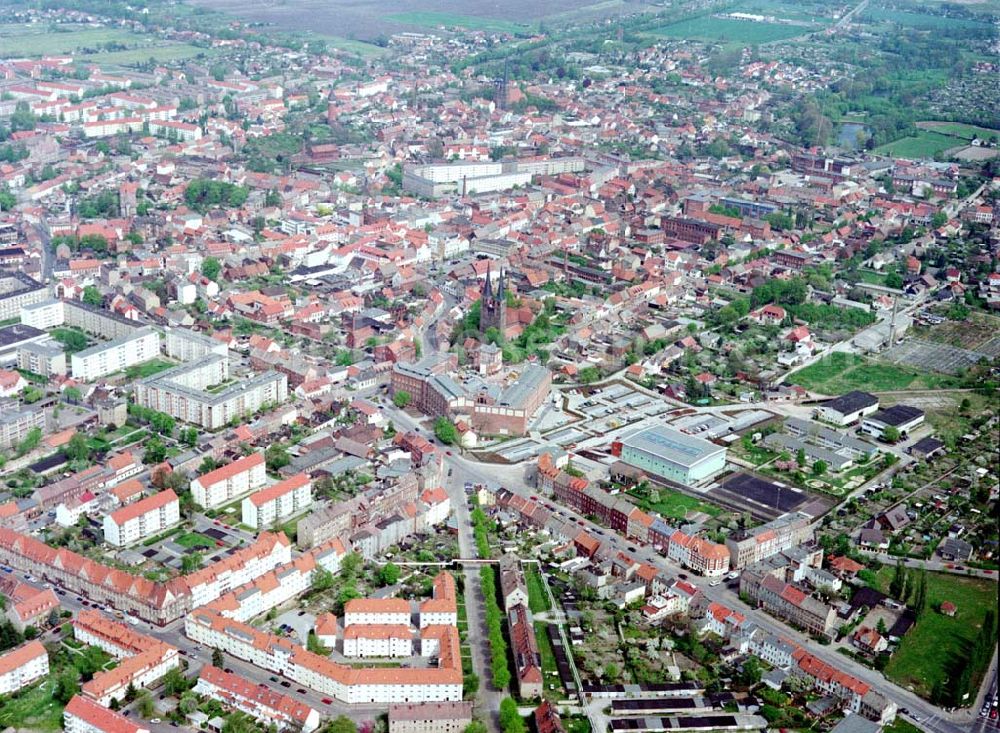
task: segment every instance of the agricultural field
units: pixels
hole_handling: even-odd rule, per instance
[[[682,21],[654,29],[651,33],[661,36],[694,40],[731,42],[741,44],[759,44],[782,40],[799,36],[816,31],[817,27],[787,24],[751,22],[708,15]]]
[[[958,386],[957,380],[947,376],[931,374],[914,369],[890,364],[879,363],[854,355],[841,352],[835,352],[791,375],[787,381],[791,384],[797,384],[811,391],[826,395],[837,395],[853,390],[863,390],[873,392],[881,392],[946,388]]]
[[[388,19],[411,25],[432,28],[442,27],[447,28],[460,27],[468,30],[507,33],[515,35],[531,33],[538,29],[536,25],[523,24],[500,19],[441,12],[419,11],[391,14]]]
[[[966,658],[967,651],[982,626],[987,610],[996,607],[996,584],[993,580],[978,579],[943,573],[929,573],[927,577],[927,610],[921,620],[905,635],[884,672],[888,678],[905,687],[911,686],[920,695],[927,697],[935,683],[946,679],[950,668]],[[886,592],[895,569],[885,565],[879,572],[878,578],[882,592]],[[956,604],[958,611],[954,617],[944,616],[937,609],[944,600]],[[983,670],[974,670],[974,680],[981,679]]]
[[[218,53],[215,49],[208,49],[182,43],[169,43],[161,45],[145,46],[128,50],[110,51],[87,55],[86,60],[104,66],[127,66],[148,61],[152,59],[159,63],[168,63],[201,57],[210,58]]]

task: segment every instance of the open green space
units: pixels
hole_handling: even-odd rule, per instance
[[[966,140],[970,140],[976,137],[981,138],[1000,137],[1000,130],[962,123],[941,121],[924,121],[915,123],[918,128],[929,130],[943,134],[952,136]]]
[[[529,598],[529,606],[532,613],[536,613],[545,612],[551,610],[551,603],[539,570],[534,566],[529,566],[525,571],[525,577]]]
[[[900,10],[876,7],[870,7],[862,13],[862,20],[891,23],[923,30],[936,30],[984,27],[985,22],[964,18],[949,17],[941,15],[908,12]]]
[[[655,35],[694,40],[713,41],[725,41],[750,44],[761,44],[800,36],[817,30],[817,28],[798,25],[745,21],[706,15],[659,27],[652,31]]]
[[[57,731],[62,729],[63,705],[54,699],[55,677],[50,677],[40,683],[11,695],[0,698],[0,728],[26,729],[40,731]]]
[[[533,25],[517,23],[506,20],[442,12],[420,11],[390,14],[388,19],[403,23],[430,28],[447,27],[459,27],[469,30],[476,30],[515,34],[525,34],[534,32],[537,28]]]
[[[211,548],[215,547],[215,542],[204,535],[194,532],[189,532],[176,537],[173,541],[182,546],[189,549],[200,548]]]
[[[386,49],[373,44],[358,40],[323,34],[316,37],[328,44],[329,46],[348,53],[353,53],[363,57],[375,57],[385,55]]]
[[[931,130],[920,130],[916,134],[904,137],[876,148],[875,152],[882,155],[910,158],[932,158],[937,154],[963,144],[964,140]]]
[[[643,510],[655,512],[664,517],[682,520],[686,518],[689,512],[695,511],[702,512],[714,517],[723,512],[721,508],[674,490],[662,487],[648,485],[644,483],[631,489],[628,493]]]
[[[911,686],[919,694],[927,698],[936,683],[945,683],[950,669],[966,662],[970,648],[982,625],[987,611],[997,607],[997,585],[995,581],[944,573],[927,573],[927,610],[917,624],[904,636],[885,671],[887,677],[903,687]],[[878,572],[877,578],[882,591],[887,592],[895,569],[887,565]],[[943,601],[954,603],[958,610],[953,618],[937,611]],[[972,681],[976,690],[985,669],[973,670]]]
[[[837,395],[853,390],[876,392],[949,388],[959,386],[959,381],[953,377],[932,374],[914,369],[895,365],[874,362],[856,355],[839,352],[835,352],[791,375],[787,381],[812,391],[827,395]]]
[[[535,621],[534,628],[540,657],[543,680],[543,697],[555,700],[562,699],[565,694],[561,684],[555,683],[559,680],[557,667],[553,649],[547,633],[547,622]],[[549,690],[548,684],[556,684],[555,690]]]
[[[10,26],[5,26],[5,31],[0,37],[0,45],[7,56],[36,56],[69,53],[81,55],[99,53],[108,49],[105,44],[148,45],[150,41],[149,37],[114,28],[80,28],[63,31],[55,31],[40,27],[37,32],[24,28],[9,30]]]
[[[126,374],[129,379],[147,378],[174,366],[176,364],[164,360],[155,358],[153,359],[133,366],[126,369]]]

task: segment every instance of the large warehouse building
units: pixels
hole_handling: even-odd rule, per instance
[[[666,426],[657,426],[638,432],[622,441],[620,458],[623,463],[655,476],[686,485],[698,484],[722,471],[725,465],[726,449],[705,440],[681,432]]]

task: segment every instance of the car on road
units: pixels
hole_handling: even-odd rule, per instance
[[[306,690],[303,688],[297,688],[296,692],[297,691],[300,694],[306,694]]]
[[[226,668],[223,670],[227,673],[232,674],[233,672],[234,671],[230,668]]]
[[[280,686],[287,688],[290,688],[291,684],[288,680],[284,680],[280,682]]]
[[[683,573],[679,573],[678,576],[681,580],[688,580],[688,575],[687,575]]]
[[[448,450],[447,452],[446,450],[446,455],[449,457],[453,456],[452,455],[452,451]]]
[[[272,682],[278,682],[278,681],[277,677],[273,676],[270,676],[269,679]]]
[[[156,724],[162,723],[160,718],[151,718],[150,721],[151,723]]]
[[[323,698],[321,701],[322,703],[327,705],[331,705],[333,701],[329,698]]]
[[[998,716],[998,712],[996,708],[992,709],[989,716],[991,720],[996,720]]]

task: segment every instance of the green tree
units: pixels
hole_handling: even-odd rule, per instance
[[[921,570],[915,592],[915,599],[913,605],[914,614],[919,621],[926,611],[927,603],[927,575],[926,570]]]
[[[311,586],[314,591],[321,592],[332,588],[334,583],[334,575],[328,570],[321,567],[317,567],[313,574]]]
[[[266,450],[265,454],[266,468],[271,471],[276,471],[292,462],[285,445],[278,443],[270,445]]]
[[[892,598],[899,600],[903,600],[903,593],[906,582],[907,571],[902,560],[898,560],[894,570],[894,574],[890,582],[889,589],[889,593]]]
[[[166,447],[163,442],[159,437],[153,436],[146,441],[143,457],[143,462],[148,465],[163,462],[166,458]]]
[[[63,397],[67,402],[78,403],[82,400],[82,391],[77,387],[70,386],[72,387],[66,387],[63,391]]]
[[[885,441],[889,443],[896,443],[900,438],[900,431],[896,427],[889,425],[883,431],[882,436]]]
[[[172,667],[164,676],[163,680],[165,693],[170,696],[178,696],[188,691],[190,687],[189,682],[179,667]]]
[[[327,729],[327,733],[357,733],[357,726],[352,720],[343,715],[340,715],[329,722]]]
[[[464,729],[464,733],[488,733],[488,729],[486,725],[481,720],[475,719]]]
[[[201,273],[210,280],[217,281],[218,278],[221,271],[221,263],[216,257],[206,257],[202,262],[201,269]]]
[[[84,288],[82,300],[86,303],[100,308],[103,304],[103,297],[97,287],[92,285],[89,285]]]
[[[821,476],[828,470],[828,465],[825,461],[821,460],[817,460],[812,467],[812,471],[815,476]]]
[[[885,286],[894,289],[900,289],[903,285],[903,279],[897,272],[891,272],[885,276]]]
[[[410,403],[412,398],[410,393],[403,390],[395,391],[393,398],[393,402],[395,406],[401,409],[405,409]]]
[[[800,447],[796,453],[796,462],[799,467],[803,467],[806,465],[807,461],[805,449]]]
[[[78,693],[80,689],[76,670],[72,667],[68,667],[58,674],[54,691],[53,696],[56,700],[64,705],[68,703],[72,697]]]
[[[62,452],[72,461],[83,461],[88,459],[90,455],[90,449],[86,436],[81,433],[77,432],[70,439],[62,448]]]
[[[500,702],[499,713],[499,719],[501,728],[504,733],[525,733],[526,729],[525,723],[519,712],[515,702],[511,697],[506,697]]]
[[[454,424],[449,420],[442,416],[437,419],[434,425],[434,431],[435,435],[439,441],[447,445],[452,445],[456,443],[458,439],[458,431]]]
[[[392,586],[399,582],[400,574],[400,567],[390,562],[378,568],[377,577],[381,586]]]
[[[350,552],[342,559],[340,569],[341,574],[344,579],[349,582],[356,578],[359,571],[363,563],[363,558],[356,552]]]
[[[194,572],[200,568],[202,563],[202,556],[200,552],[194,551],[185,554],[182,558],[181,572],[186,575]]]
[[[225,660],[224,655],[221,649],[217,648],[213,650],[211,660],[212,658],[212,665],[218,668],[223,668],[225,664]]]

